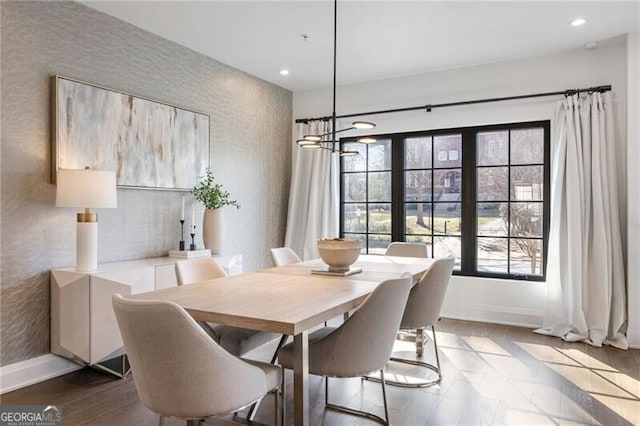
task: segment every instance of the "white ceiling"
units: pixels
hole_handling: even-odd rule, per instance
[[[612,1],[509,1],[492,2],[476,1],[338,1],[338,56],[337,65],[338,85],[483,63],[501,61],[550,53],[584,46],[590,42],[603,40],[640,29],[640,0],[616,2]],[[294,91],[332,86],[333,66],[333,1],[93,1],[89,0],[87,5],[261,78]],[[586,18],[587,24],[574,28],[568,24],[577,17]],[[278,74],[281,68],[289,68],[290,74],[286,78]]]

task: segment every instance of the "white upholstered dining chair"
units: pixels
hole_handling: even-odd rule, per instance
[[[270,361],[274,365],[279,348],[284,344],[288,336],[269,332],[249,329],[220,324],[197,321],[200,325],[216,342],[233,355],[242,356],[253,350],[278,338],[280,339]],[[194,259],[182,260],[175,263],[175,270],[178,285],[185,285],[228,276],[226,272],[214,259],[207,257]],[[248,410],[247,419],[251,422],[256,414],[260,403],[256,403]]]
[[[183,260],[175,262],[175,270],[177,282],[179,286],[212,279],[224,277],[228,275],[222,266],[212,258],[207,257]]]
[[[400,330],[415,332],[415,340],[416,354],[418,358],[422,357],[426,338],[425,329],[431,327],[433,346],[435,352],[436,366],[421,360],[413,360],[391,356],[391,361],[427,368],[435,372],[437,377],[430,380],[419,380],[406,381],[386,380],[388,384],[404,387],[425,387],[432,386],[441,382],[442,376],[435,327],[439,317],[455,262],[453,257],[434,259],[434,262],[411,290],[409,296],[400,325]],[[379,381],[376,377],[369,376],[365,379]]]
[[[407,273],[400,278],[384,281],[374,290],[354,313],[339,327],[324,327],[314,332],[309,336],[308,357],[308,370],[310,374],[325,376],[325,403],[326,407],[342,412],[367,418],[388,425],[389,419],[383,369],[389,360],[402,315],[412,283],[411,275]],[[348,378],[362,376],[374,371],[380,371],[382,379],[382,390],[385,414],[384,418],[371,413],[330,403],[329,396],[328,377]],[[278,359],[282,367],[293,369],[293,343],[282,346]]]
[[[219,324],[199,322],[200,324],[207,333],[219,344],[233,355],[240,356],[273,340],[281,337],[279,334],[242,328]],[[219,278],[226,277],[227,274],[221,266],[213,259],[208,257],[194,259],[182,260],[175,263],[175,269],[178,286]]]
[[[416,257],[424,258],[428,257],[427,245],[423,243],[399,242],[391,242],[385,252],[385,256],[393,256]]]
[[[297,254],[291,249],[287,247],[280,247],[270,249],[273,262],[275,266],[280,266],[302,262]]]
[[[125,299],[120,294],[113,294],[112,302],[126,351],[130,361],[135,385],[141,401],[147,408],[160,415],[161,426],[165,417],[174,417],[187,420],[187,426],[195,426],[208,417],[218,416],[237,411],[259,400],[269,392],[275,392],[275,425],[279,416],[278,391],[282,382],[282,371],[280,367],[256,361],[246,361],[232,355],[211,339],[185,310],[173,302],[163,301],[137,301]]]

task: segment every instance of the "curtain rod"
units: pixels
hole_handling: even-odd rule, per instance
[[[606,92],[612,89],[612,85],[604,85],[587,88],[577,89],[569,89],[562,91],[548,92],[531,94],[514,96],[463,101],[438,104],[430,104],[419,106],[382,110],[348,114],[336,116],[335,118],[346,118],[363,116],[411,111],[418,110],[425,110],[429,113],[433,108],[469,105],[483,103],[506,101],[530,98],[553,96],[561,95],[568,96],[585,92]],[[325,117],[295,119],[295,123],[301,123],[306,124],[312,121],[327,121],[332,119],[332,116],[323,116]]]

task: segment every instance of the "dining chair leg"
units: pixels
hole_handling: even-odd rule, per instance
[[[280,349],[286,342],[289,336],[285,334],[283,334],[280,339],[276,349],[274,353],[270,362],[271,364],[275,364]],[[246,419],[249,421],[253,421],[256,413],[262,400],[261,399],[252,404],[249,410]]]
[[[369,412],[364,411],[351,408],[344,406],[331,403],[329,401],[328,392],[329,394],[328,377],[325,377],[325,404],[326,408],[332,409],[336,411],[369,419],[388,426],[388,414],[386,402],[386,393],[383,385],[383,395],[385,407],[385,412],[386,420],[381,417]]]
[[[284,425],[285,394],[284,389],[284,374],[283,379],[279,388],[273,391],[274,395],[274,425],[278,425],[278,418],[280,417],[282,420],[282,424]],[[250,406],[246,417],[246,421],[250,423],[254,421],[258,408],[263,399],[263,397]],[[282,399],[280,402],[280,397]]]
[[[442,378],[441,369],[439,356],[439,352],[437,343],[437,339],[434,325],[431,325],[432,332],[432,336],[434,349],[436,360],[438,377],[440,382]]]
[[[418,357],[422,357],[423,353],[424,344],[425,338],[424,332],[424,328],[418,328],[416,331],[416,337],[415,342],[416,350],[416,354]]]
[[[250,406],[246,418],[247,421],[252,422],[255,418],[257,412],[261,402],[263,398],[260,398]]]
[[[270,362],[271,364],[275,364],[275,362],[278,356],[278,353],[279,351],[286,342],[289,336],[285,334],[284,333],[281,337],[273,356]]]
[[[329,387],[328,385],[329,377],[327,376],[324,377],[325,383],[325,406],[329,406],[331,405],[329,402]]]
[[[427,387],[435,385],[442,381],[442,375],[439,356],[435,326],[431,325],[433,337],[433,346],[435,353],[436,361],[436,365],[431,364],[420,360],[413,360],[395,357],[390,357],[390,361],[426,368],[436,373],[438,377],[430,380],[417,379],[411,382],[406,381],[386,380],[387,384],[394,386],[410,388],[416,388]],[[424,329],[418,329],[416,336],[416,352],[418,356],[422,355],[424,339]],[[363,379],[380,383],[382,379],[376,376],[368,375],[370,376],[363,376]],[[420,343],[417,342],[420,338]]]
[[[202,422],[202,419],[189,419],[186,421],[186,425],[189,426],[201,426]]]
[[[381,384],[382,389],[383,399],[385,414],[386,425],[389,425],[389,417],[387,400],[386,393],[386,384],[384,372],[384,368],[380,370]]]
[[[165,422],[165,420],[164,416],[160,415],[159,418],[159,426],[164,426]]]

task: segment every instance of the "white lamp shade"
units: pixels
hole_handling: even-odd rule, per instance
[[[110,171],[103,171],[87,169],[81,170],[61,169],[57,171],[56,207],[63,207],[94,208],[117,208],[116,182],[115,173]]]

